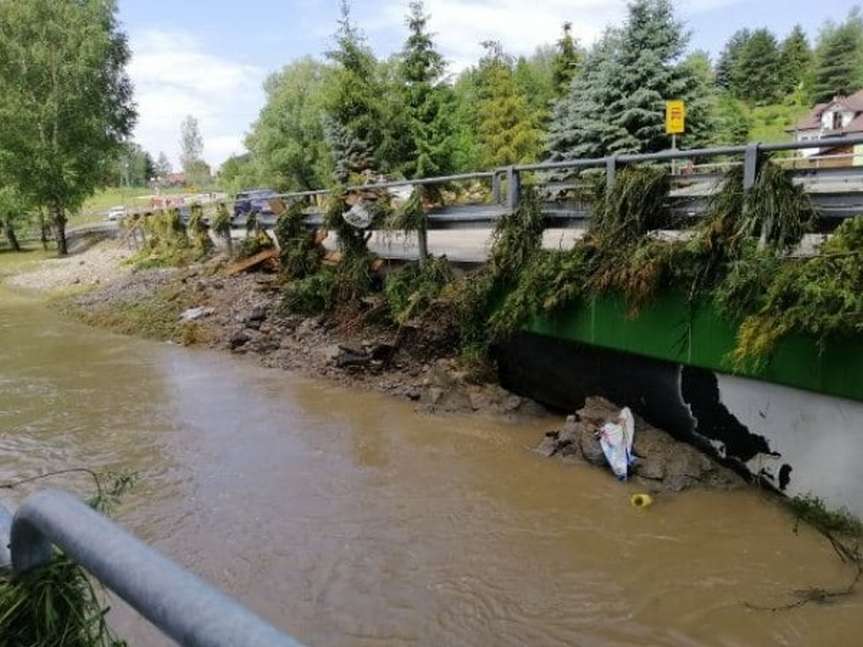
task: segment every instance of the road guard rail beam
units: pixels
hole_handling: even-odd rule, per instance
[[[538,183],[549,185],[548,175],[556,171],[598,169],[605,173],[607,186],[614,186],[618,169],[626,165],[722,157],[743,158],[743,189],[748,190],[754,186],[759,168],[766,156],[778,152],[863,145],[863,135],[774,144],[754,144],[683,150],[670,150],[645,154],[622,154],[598,158],[576,159],[511,166],[490,171],[412,180],[391,181],[352,186],[344,190],[348,193],[378,189],[408,188],[419,185],[437,185],[476,180],[491,181],[491,202],[486,204],[450,206],[430,211],[426,216],[427,229],[486,228],[502,216],[518,207],[522,191],[522,176],[528,173],[539,173]],[[790,168],[786,172],[805,184],[815,208],[826,219],[843,218],[863,213],[863,152],[859,156],[862,165],[837,168]],[[551,224],[559,226],[576,226],[590,217],[589,206],[581,204],[568,204],[564,202],[545,202],[543,210]],[[709,192],[698,195],[672,195],[673,211],[681,215],[693,216],[703,212]],[[721,173],[680,173],[671,175],[675,183],[718,182],[722,177]],[[283,193],[275,196],[286,200],[317,198],[329,195],[331,190],[321,190]],[[322,222],[320,213],[312,209],[306,221],[309,227],[319,227]]]
[[[70,494],[59,490],[45,490],[27,497],[13,516],[0,505],[0,565],[10,565],[14,574],[21,574],[48,564],[53,559],[55,545],[165,634],[180,644],[197,647],[295,647],[300,644],[191,573],[182,568]]]
[[[683,150],[670,150],[645,154],[626,154],[512,166],[488,171],[410,180],[387,181],[347,187],[346,192],[408,188],[420,185],[444,185],[470,181],[491,182],[491,200],[485,203],[447,206],[433,209],[426,214],[426,229],[472,229],[493,227],[496,220],[518,208],[522,192],[522,179],[525,174],[535,173],[537,184],[564,191],[574,185],[557,183],[550,177],[554,172],[594,169],[605,174],[607,186],[613,186],[619,169],[627,165],[642,163],[657,163],[710,158],[735,158],[730,163],[743,165],[743,189],[751,189],[757,177],[759,166],[772,153],[809,149],[863,146],[863,134],[800,142],[773,144],[754,144]],[[819,156],[819,167],[801,168],[795,163],[787,172],[804,186],[819,216],[833,226],[842,219],[863,213],[863,153],[833,157],[861,161],[860,165],[831,168],[821,165],[828,157]],[[697,171],[672,173],[674,186],[670,196],[671,210],[676,216],[696,217],[705,211],[710,195],[723,177],[720,172],[708,173]],[[547,223],[551,227],[583,227],[590,217],[590,205],[570,200],[553,200],[542,204]],[[272,197],[290,201],[309,200],[305,223],[310,229],[323,226],[322,210],[316,201],[331,194],[332,190],[320,189],[277,194]],[[258,224],[265,228],[273,228],[275,216],[262,216]],[[245,217],[234,220],[234,227],[245,227]],[[142,209],[133,213],[145,213],[153,209]],[[789,158],[798,163],[806,158]]]

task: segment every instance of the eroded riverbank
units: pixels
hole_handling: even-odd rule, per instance
[[[460,335],[459,320],[444,304],[431,308],[423,318],[396,325],[380,312],[385,303],[371,296],[357,307],[317,316],[305,316],[288,311],[281,300],[284,286],[277,273],[232,273],[224,260],[217,259],[184,269],[152,269],[133,272],[83,294],[65,300],[66,311],[89,324],[129,334],[228,351],[265,365],[336,382],[347,387],[379,391],[411,401],[422,413],[465,413],[517,420],[546,420],[550,429],[559,427],[565,416],[552,414],[535,402],[505,390],[498,384],[492,366],[466,364],[458,352]],[[632,479],[648,493],[673,492],[694,487],[743,487],[743,479],[692,448],[639,420]],[[559,455],[571,460],[576,455],[604,470],[608,468],[596,437],[603,422],[595,420],[588,435],[595,453],[564,449]],[[535,443],[542,454],[558,454],[546,450],[544,436],[538,436]],[[609,405],[606,420],[617,417]]]
[[[755,612],[743,603],[776,604],[788,601],[794,588],[843,585],[849,575],[822,537],[804,526],[795,534],[793,518],[752,491],[692,491],[659,500],[649,511],[634,510],[628,500],[635,486],[618,484],[601,469],[576,469],[530,451],[549,426],[545,421],[510,422],[479,416],[417,414],[413,403],[268,369],[215,352],[137,340],[77,324],[25,299],[11,306],[5,294],[0,299],[0,412],[0,479],[6,480],[76,465],[138,471],[141,481],[118,510],[119,521],[184,565],[200,573],[309,644],[854,644],[860,634],[863,603],[859,595],[786,613]],[[113,621],[132,644],[164,644],[143,621],[122,610]],[[89,484],[74,480],[57,482],[84,492]]]

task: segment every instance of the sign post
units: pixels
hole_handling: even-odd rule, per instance
[[[682,100],[668,100],[666,104],[665,126],[667,134],[671,135],[672,139],[671,150],[677,150],[677,135],[685,132],[685,102]],[[673,176],[675,172],[675,160],[672,160],[671,166]]]

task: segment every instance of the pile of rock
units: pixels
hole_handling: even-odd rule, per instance
[[[631,468],[631,480],[640,483],[649,491],[669,491],[676,492],[695,487],[705,487],[729,489],[744,486],[744,480],[731,470],[721,465],[691,445],[678,441],[666,432],[653,427],[640,418],[636,417],[633,453],[636,459]],[[536,451],[548,457],[556,456],[577,462],[585,462],[608,469],[607,462],[599,441],[598,432],[606,422],[615,421],[620,413],[621,408],[601,397],[587,398],[586,405],[574,415],[569,417],[562,429],[548,432]]]

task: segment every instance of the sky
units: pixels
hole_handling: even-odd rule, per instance
[[[140,113],[134,139],[155,157],[162,151],[178,166],[180,121],[189,113],[198,118],[205,144],[204,157],[215,169],[230,155],[244,152],[243,140],[264,104],[263,82],[268,75],[303,55],[321,56],[331,45],[340,0],[119,0],[120,20],[129,38],[133,55],[129,68]],[[538,46],[558,40],[561,23],[569,20],[582,44],[591,45],[607,26],[620,24],[625,14],[627,0],[426,0],[426,11],[431,15],[430,28],[454,73],[479,59],[482,40],[500,40],[506,51],[514,55],[529,54]],[[825,20],[841,21],[856,3],[849,0],[678,0],[674,7],[692,34],[690,49],[705,49],[715,58],[730,35],[739,28],[768,27],[781,38],[798,22],[813,41]],[[378,56],[384,57],[400,49],[405,36],[404,17],[408,0],[352,0],[353,16]]]

